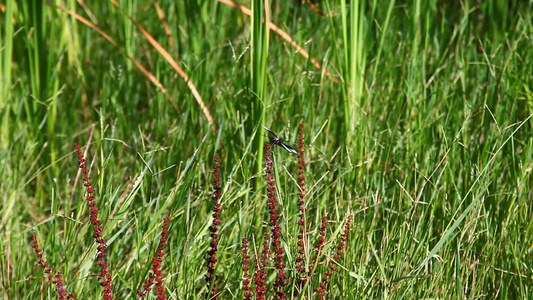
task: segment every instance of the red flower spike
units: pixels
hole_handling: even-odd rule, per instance
[[[94,194],[96,189],[91,188],[92,184],[90,181],[91,176],[86,175],[90,172],[86,167],[86,160],[80,146],[75,143],[74,146],[76,150],[76,153],[81,171],[85,176],[83,177],[84,185],[86,188],[86,199],[89,203],[90,220],[93,225],[93,236],[96,242],[100,244],[97,249],[98,250],[96,257],[101,260],[96,263],[101,267],[98,278],[99,283],[104,287],[103,294],[105,299],[113,299],[112,293],[111,276],[109,273],[109,264],[103,260],[106,255],[105,250],[107,249],[106,240],[102,237],[103,227],[99,225],[101,222],[98,217],[99,210],[96,208],[97,204],[93,202],[95,198]]]
[[[243,292],[244,298],[246,300],[251,300],[253,296],[250,285],[252,276],[253,275],[249,273],[250,256],[248,253],[249,249],[248,246],[248,242],[247,238],[243,238],[242,241],[242,253],[243,259],[242,263],[243,267],[242,269],[244,273],[243,288],[244,294]]]
[[[304,248],[306,235],[306,215],[307,209],[305,206],[305,178],[304,174],[305,166],[304,151],[305,143],[304,132],[305,132],[303,123],[301,122],[298,140],[299,140],[298,151],[299,149],[298,159],[298,177],[299,199],[298,203],[300,211],[298,225],[300,226],[297,245],[298,245],[298,255],[296,259],[296,268],[299,274],[298,279],[298,287],[295,292],[295,296],[299,295],[298,289],[301,290],[305,284],[309,279],[306,271],[304,254],[306,253]]]
[[[219,227],[222,223],[220,219],[221,204],[218,202],[221,198],[220,158],[217,152],[215,155],[215,165],[213,169],[214,177],[213,183],[212,183],[214,192],[213,193],[212,199],[214,203],[212,216],[213,222],[209,229],[211,233],[210,236],[212,239],[210,243],[210,248],[207,252],[205,258],[208,264],[207,274],[205,276],[206,284],[208,289],[212,289],[205,295],[205,299],[211,299],[216,300],[216,289],[215,274],[214,276],[217,261],[216,256],[218,249],[218,234],[217,234]]]
[[[166,216],[163,221],[162,230],[160,241],[156,255],[153,259],[152,265],[152,269],[149,275],[149,279],[146,280],[144,286],[143,284],[144,289],[143,291],[137,290],[138,297],[135,299],[140,299],[151,291],[155,282],[155,291],[157,295],[157,299],[166,299],[165,289],[163,286],[163,277],[161,276],[162,272],[160,269],[162,260],[165,254],[163,251],[165,248],[168,235],[169,217],[170,216]]]
[[[319,235],[320,235],[317,242],[315,251],[315,255],[313,256],[312,263],[309,267],[309,272],[312,273],[317,264],[317,259],[321,256],[325,241],[326,229],[327,220],[326,216],[323,216],[321,220],[321,225],[319,229]]]
[[[39,247],[36,237],[33,233],[32,236],[32,246],[38,258],[39,258],[37,262],[44,270],[45,275],[49,273],[48,278],[56,287],[56,292],[58,295],[60,300],[69,299],[76,299],[73,293],[69,293],[66,288],[61,278],[62,272],[58,271],[56,275],[52,275],[53,272],[44,261],[42,251]]]
[[[326,288],[333,274],[333,272],[337,271],[337,267],[330,262],[329,270],[325,272],[325,276],[320,283],[320,287],[314,290],[319,294],[319,299],[325,299],[325,294],[327,290]],[[342,255],[342,251],[345,245],[344,241],[346,241],[348,236],[351,222],[351,215],[347,220],[344,232],[341,235],[341,241],[337,247],[337,251],[334,257],[335,261],[339,260],[341,255]]]
[[[275,294],[277,295],[278,299],[284,299],[287,295],[283,290],[284,287],[290,283],[290,282],[285,273],[286,264],[283,264],[284,258],[284,250],[281,246],[281,228],[278,222],[279,218],[279,212],[277,208],[276,189],[276,183],[273,175],[274,173],[272,155],[270,152],[270,144],[266,143],[264,147],[265,153],[265,157],[267,189],[267,195],[269,204],[267,206],[270,212],[270,220],[269,225],[272,229],[272,243],[274,246],[274,251],[275,255],[274,259],[277,272],[277,279],[274,283]],[[264,294],[257,293],[258,298],[262,298]],[[264,252],[268,248],[268,244],[264,245]],[[266,263],[266,258],[263,264],[263,273]],[[265,243],[267,239],[268,234],[265,234]],[[262,277],[260,281],[263,285]]]

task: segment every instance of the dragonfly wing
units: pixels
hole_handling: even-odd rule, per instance
[[[281,139],[282,142],[288,144],[290,144],[296,146],[300,145],[298,143],[285,140]]]
[[[275,137],[277,137],[277,135],[271,130],[264,125],[262,123],[258,122],[262,127]]]
[[[298,153],[295,149],[290,146],[283,143],[278,144],[290,153],[298,154]]]

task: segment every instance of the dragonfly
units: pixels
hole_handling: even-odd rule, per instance
[[[290,153],[296,154],[298,155],[299,154],[297,150],[286,144],[287,141],[285,141],[280,138],[271,130],[264,125],[262,123],[258,122],[263,128],[269,132],[271,136],[270,140],[270,144],[279,146],[281,147]]]

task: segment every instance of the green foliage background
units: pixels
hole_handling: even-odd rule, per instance
[[[76,1],[0,1],[0,165],[0,265],[1,277],[0,296],[10,299],[56,298],[54,287],[44,279],[30,244],[31,233],[36,233],[50,267],[63,273],[67,288],[80,299],[96,299],[100,292],[93,260],[95,250],[72,143],[89,144],[89,161],[107,238],[116,299],[132,298],[145,279],[158,242],[163,215],[171,215],[171,230],[168,253],[163,264],[167,276],[164,282],[171,299],[201,298],[206,291],[203,275],[207,267],[203,258],[209,242],[213,153],[222,155],[223,188],[221,241],[218,266],[220,299],[242,298],[239,245],[243,237],[254,238],[258,248],[266,220],[265,185],[262,177],[258,119],[287,139],[296,140],[298,124],[305,123],[309,220],[312,237],[322,214],[332,221],[327,234],[333,248],[345,218],[353,214],[353,224],[344,260],[329,287],[330,299],[437,299],[531,299],[533,295],[533,179],[533,119],[533,39],[532,1],[316,1],[318,7],[335,15],[323,18],[302,1],[270,1],[270,21],[285,31],[338,80],[337,84],[274,32],[265,35],[263,0],[240,3],[255,10],[253,20],[238,10],[213,0],[159,1],[176,45],[173,50],[152,1],[119,1],[120,9],[110,1],[85,1],[85,8]],[[289,174],[296,177],[297,159],[276,148],[276,171],[283,215],[284,241],[288,254],[287,262],[291,268],[297,231],[297,186]],[[197,88],[216,123],[214,132],[185,82],[140,33],[128,16],[140,23],[172,54]],[[58,3],[90,20],[119,42],[121,51],[93,30],[56,7]],[[175,110],[163,93],[138,70],[127,55],[139,60],[166,88],[179,107]]]

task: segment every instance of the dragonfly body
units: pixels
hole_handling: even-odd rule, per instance
[[[285,141],[280,138],[271,130],[264,125],[260,123],[259,123],[263,128],[269,132],[271,136],[270,140],[270,144],[272,145],[276,145],[281,147],[290,153],[297,154],[298,154],[298,151],[293,148],[285,143],[287,141]]]

